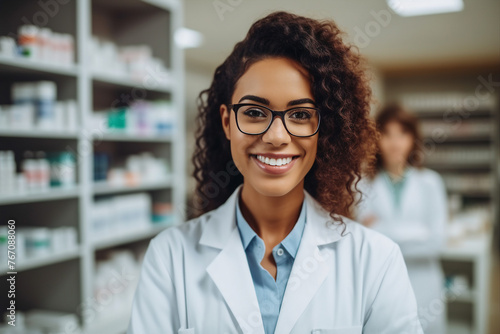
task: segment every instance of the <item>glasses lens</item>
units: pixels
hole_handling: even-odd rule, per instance
[[[288,111],[285,115],[285,120],[286,126],[290,132],[294,135],[299,136],[309,136],[313,134],[317,130],[319,122],[319,114],[317,110],[312,108],[299,108]]]
[[[259,134],[266,130],[272,120],[272,114],[267,108],[251,105],[242,105],[237,112],[237,120],[240,130],[249,134]],[[284,117],[286,126],[290,133],[296,136],[310,136],[317,130],[319,122],[319,114],[317,110],[313,108],[295,108],[287,112]]]
[[[251,134],[257,134],[263,132],[267,127],[272,119],[272,115],[270,111],[265,108],[260,107],[256,106],[246,105],[242,105],[238,110],[237,115],[237,119],[239,127],[242,131]]]

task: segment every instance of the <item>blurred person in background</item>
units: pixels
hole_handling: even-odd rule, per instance
[[[419,148],[422,143],[417,117],[396,103],[385,107],[376,116],[376,123],[380,136],[376,163],[377,171],[374,176],[361,179],[359,186],[363,195],[357,210],[357,221],[384,234],[397,242],[401,249],[407,265],[408,272],[417,300],[421,324],[426,334],[446,334],[446,302],[443,297],[444,287],[444,276],[440,262],[440,254],[445,242],[445,229],[448,218],[446,190],[441,176],[435,171],[422,167],[423,151]]]

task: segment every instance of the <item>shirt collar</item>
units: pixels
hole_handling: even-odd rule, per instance
[[[402,177],[399,180],[395,181],[392,178],[389,174],[387,170],[385,170],[384,168],[383,173],[388,181],[392,184],[394,185],[399,184],[397,185],[404,183],[410,174],[413,170],[413,167],[409,165],[408,165],[404,168]]]
[[[298,250],[304,229],[306,221],[306,202],[304,197],[304,199],[299,217],[293,229],[285,238],[281,243],[285,248],[290,255],[294,258]],[[237,224],[243,244],[245,251],[254,237],[259,237],[244,218],[241,212],[239,204],[239,198],[240,194],[237,195],[236,202],[236,220]]]

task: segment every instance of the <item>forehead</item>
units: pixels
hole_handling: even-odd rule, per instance
[[[269,99],[272,106],[283,105],[292,100],[307,97],[313,99],[309,76],[308,72],[299,63],[287,58],[268,58],[256,62],[249,67],[236,83],[233,95],[233,102],[237,101],[244,95],[250,94],[255,95]]]
[[[406,129],[404,125],[400,122],[397,120],[389,120],[385,125],[383,129],[386,132],[393,131],[404,132]]]

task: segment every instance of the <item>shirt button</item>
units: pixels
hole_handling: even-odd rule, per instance
[[[279,248],[277,251],[277,253],[279,256],[283,255],[284,252],[282,248]]]

